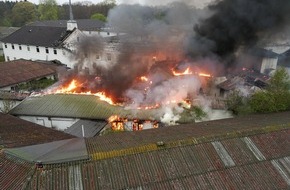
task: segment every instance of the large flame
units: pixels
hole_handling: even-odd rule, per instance
[[[81,84],[75,79],[73,79],[68,85],[56,90],[55,93],[58,94],[74,94],[89,95],[93,95],[99,97],[99,99],[108,103],[112,105],[115,105],[114,101],[110,97],[106,95],[106,92],[102,91],[101,91],[94,93],[90,92],[92,91],[78,92],[77,89],[81,87]]]
[[[195,74],[201,77],[211,77],[211,75],[207,73],[201,72],[197,73],[199,72],[195,72],[194,74],[193,70],[192,72],[189,66],[184,72],[178,72],[173,69],[172,70],[173,75],[176,76],[190,75]]]
[[[193,74],[189,67],[183,72],[178,72],[172,69],[172,72],[174,76],[190,75]]]
[[[211,77],[211,75],[206,73],[199,73],[199,76],[206,77]]]
[[[141,75],[140,80],[143,81],[147,82],[149,80],[148,77],[144,76],[142,76]]]

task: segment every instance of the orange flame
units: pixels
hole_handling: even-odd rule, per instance
[[[111,116],[107,119],[109,123],[110,123],[119,119],[119,116],[117,115],[113,115]]]
[[[176,76],[189,75],[193,74],[189,67],[185,70],[185,71],[181,73],[177,72],[172,69],[173,75]]]
[[[136,109],[140,110],[142,109],[145,110],[155,109],[161,106],[160,105],[160,104],[154,104],[156,105],[148,106],[143,106],[145,107],[141,106]]]
[[[105,92],[99,92],[92,95],[99,97],[100,99],[101,100],[113,105],[114,105],[114,103],[112,99],[106,96]]]
[[[207,77],[211,77],[211,75],[209,74],[203,73],[199,73],[199,76]]]
[[[146,81],[146,83],[149,79],[145,76],[141,76],[140,79],[142,81]]]
[[[78,85],[76,80],[73,79],[70,84],[66,87],[62,87],[61,89],[56,90],[56,93],[67,93],[71,92],[76,89]]]
[[[90,92],[92,91],[80,92],[76,92],[76,90],[79,86],[79,82],[78,84],[77,80],[73,79],[70,84],[66,87],[62,87],[62,88],[55,91],[56,94],[74,94],[89,95],[93,95],[99,97],[100,100],[103,101],[104,101],[112,105],[115,105],[114,101],[109,97],[108,97],[104,91],[102,91],[95,93]]]

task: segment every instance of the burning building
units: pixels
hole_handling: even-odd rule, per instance
[[[194,104],[200,95],[204,94],[207,84],[213,77],[226,75],[244,67],[245,62],[240,58],[243,53],[247,54],[247,50],[258,45],[262,40],[284,26],[287,21],[290,4],[286,0],[275,3],[269,0],[263,2],[257,1],[236,1],[224,0],[212,3],[209,8],[198,9],[185,3],[175,2],[167,6],[155,7],[136,5],[120,5],[111,10],[108,17],[108,26],[115,34],[121,34],[106,39],[99,36],[84,36],[76,46],[74,59],[77,64],[68,74],[61,78],[61,85],[47,93],[56,94],[92,94],[114,106],[121,106],[127,110],[162,110],[158,115],[160,122],[175,124],[180,118],[185,108],[179,104],[184,101]],[[126,128],[127,117],[118,116],[112,124],[113,128]],[[133,121],[137,118],[132,118],[130,125],[140,129],[145,126]],[[273,67],[264,65],[263,70],[271,69]],[[265,81],[259,79],[259,84],[263,85]],[[249,68],[254,66],[246,64]],[[247,79],[252,78],[248,74]],[[201,104],[193,106],[202,106]]]

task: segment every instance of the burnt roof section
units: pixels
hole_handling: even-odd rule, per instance
[[[78,22],[77,23],[78,27],[79,30],[90,31],[99,30],[105,27],[105,23],[101,21],[97,20],[89,19],[79,19],[74,21]],[[37,21],[28,25],[32,26],[44,26],[57,27],[61,27],[66,28],[68,20],[52,20],[48,21]]]
[[[21,60],[17,60],[6,62],[4,62],[0,64],[0,87],[4,87],[30,81],[36,79],[56,74],[57,72],[57,66],[50,64],[41,63],[39,62],[20,59]]]
[[[244,84],[244,80],[240,77],[236,77],[229,79],[219,84],[218,85],[219,88],[223,89],[228,91],[231,90],[235,89],[237,86],[242,85]]]
[[[137,118],[143,120],[159,120],[161,116],[160,114],[160,110],[156,109],[146,110],[127,110],[124,106],[112,105],[108,103],[93,95],[75,94],[47,94],[47,95],[32,97],[27,98],[23,101],[17,106],[13,108],[10,112],[13,115],[37,116],[52,117],[76,118],[92,120],[106,120],[113,115],[117,115],[123,118],[133,119]]]
[[[67,31],[66,28],[62,27],[39,26],[34,26],[26,25],[28,26],[24,26],[10,35],[3,39],[2,42],[7,43],[17,44],[32,45],[36,46],[53,47],[58,47],[63,41],[65,39],[73,32],[71,31]]]
[[[74,136],[65,133],[60,131],[55,130],[39,125],[32,123],[10,115],[0,113],[0,147],[9,148],[19,147],[38,144],[41,143],[45,143],[60,140],[74,138]]]
[[[241,85],[256,86],[260,88],[263,88],[267,86],[270,79],[270,78],[268,75],[264,74],[261,73],[252,69],[243,68],[238,74],[237,72],[237,76],[230,78],[223,82],[217,85],[220,87],[220,88],[228,91],[229,90],[233,90]]]

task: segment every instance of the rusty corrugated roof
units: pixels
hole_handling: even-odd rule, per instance
[[[20,174],[19,179],[27,178],[22,189],[143,189],[262,189],[290,189],[290,111],[272,114],[254,115],[244,117],[185,125],[129,133],[127,132],[92,138],[85,140],[91,160],[84,160],[53,164],[46,164],[41,168],[32,168]],[[11,178],[3,178],[2,183],[12,185]],[[14,164],[5,168],[4,172],[12,167],[22,167]],[[1,153],[1,157],[7,155]],[[157,143],[157,141],[165,143]]]
[[[4,62],[0,64],[0,87],[4,87],[30,81],[36,79],[56,74],[57,67],[53,65],[46,64],[34,61],[32,61],[20,59],[21,60],[17,60],[6,62]]]
[[[74,137],[74,136],[67,134],[63,132],[48,128],[32,123],[10,115],[6,114],[0,113],[0,147],[4,148],[8,148],[19,147],[37,144],[42,143],[50,142],[58,140],[69,139]]]

